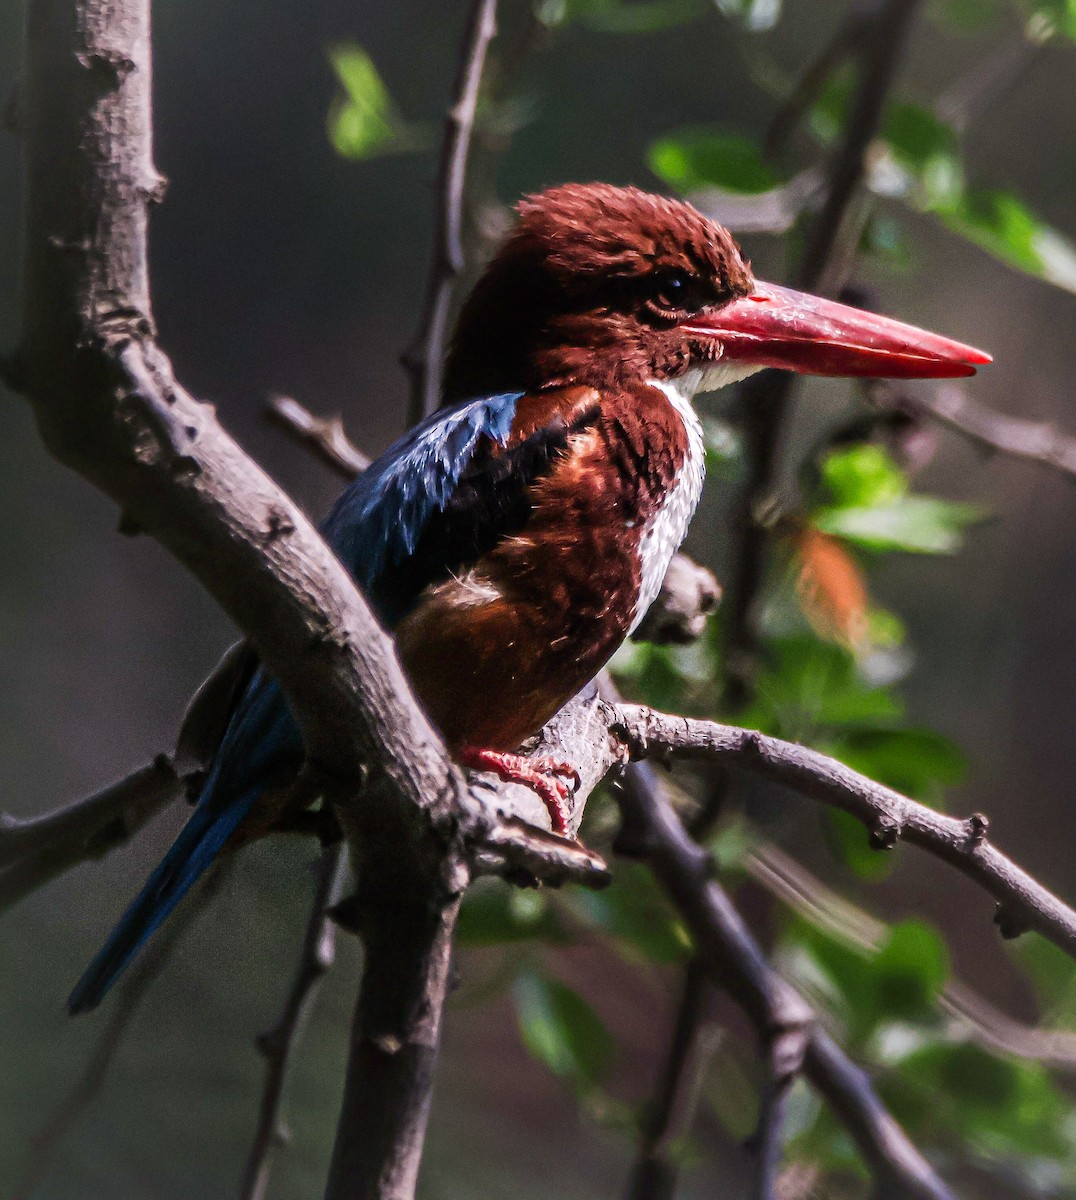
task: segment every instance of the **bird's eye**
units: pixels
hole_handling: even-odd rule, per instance
[[[684,312],[699,307],[699,290],[698,281],[685,271],[671,270],[663,273],[656,278],[652,295],[654,303],[662,310],[674,312]]]

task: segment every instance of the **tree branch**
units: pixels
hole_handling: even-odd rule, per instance
[[[115,784],[73,804],[30,820],[21,820],[0,813],[0,913],[83,860],[102,857],[129,840],[182,793],[182,783],[167,756],[161,755],[148,765]]]
[[[711,987],[706,970],[696,958],[685,969],[683,988],[666,1057],[653,1099],[649,1102],[642,1118],[639,1146],[625,1193],[626,1200],[672,1200],[676,1189],[677,1167],[667,1154],[671,1141],[690,1124],[708,1058],[707,1049],[714,1044],[714,1039],[704,1039],[703,1030]]]
[[[624,823],[616,849],[648,864],[683,919],[715,985],[727,990],[748,1015],[766,1046],[775,1038],[789,1038],[798,1052],[799,1038],[806,1038],[802,1062],[803,1074],[845,1125],[881,1187],[909,1200],[955,1200],[952,1194],[877,1099],[867,1076],[814,1024],[814,1015],[804,999],[772,968],[714,875],[711,857],[691,839],[662,793],[650,765],[640,763],[627,770],[618,796]]]
[[[336,926],[329,912],[344,884],[348,868],[345,846],[338,843],[325,849],[318,864],[315,892],[295,974],[280,1017],[273,1029],[257,1038],[257,1047],[266,1059],[266,1074],[257,1127],[240,1186],[240,1200],[263,1200],[268,1185],[273,1149],[291,1139],[283,1115],[284,1094],[292,1059],[316,1000],[321,982],[334,963],[336,946]]]
[[[801,74],[792,90],[782,103],[769,123],[764,140],[765,153],[769,157],[776,157],[782,152],[802,119],[819,98],[830,79],[843,64],[863,48],[872,28],[872,15],[866,5],[850,9],[831,38]]]
[[[152,163],[149,0],[30,0],[26,44],[25,156],[27,161],[23,333],[9,373],[33,404],[42,437],[52,454],[118,501],[129,524],[151,533],[202,582],[249,638],[269,672],[281,683],[304,737],[308,758],[304,781],[332,805],[353,849],[367,912],[394,919],[392,947],[368,919],[371,947],[353,1039],[360,1062],[370,1047],[385,1069],[351,1081],[343,1113],[377,1109],[384,1117],[378,1125],[341,1122],[331,1189],[356,1195],[348,1171],[361,1168],[371,1196],[403,1196],[418,1167],[451,933],[473,850],[492,832],[507,870],[519,842],[530,871],[549,861],[473,796],[413,697],[391,647],[358,589],[300,510],[222,431],[209,406],[197,402],[175,381],[169,362],[154,341],[146,253],[147,207],[161,197],[163,182]],[[379,1005],[390,999],[406,1004],[420,995],[427,1009],[421,1021],[402,1008],[395,1023],[393,1050],[385,1049]],[[595,875],[594,857],[565,864],[561,854],[555,870]],[[391,901],[407,895],[420,915],[402,922]],[[407,1094],[423,1099],[407,1106],[389,1102]]]
[[[984,887],[999,902],[995,921],[1006,938],[1033,929],[1076,958],[1076,912],[987,841],[988,819],[977,813],[964,820],[946,816],[875,782],[817,751],[751,731],[703,720],[664,715],[638,706],[620,705],[615,729],[630,745],[633,755],[644,757],[672,755],[721,762],[786,787],[797,794],[848,813],[864,824],[875,848],[886,849],[903,840],[926,849]]]
[[[496,31],[497,0],[474,0],[462,48],[452,103],[446,116],[439,172],[434,247],[422,317],[415,340],[401,358],[413,381],[408,424],[415,424],[441,404],[441,374],[454,286],[465,265],[462,231],[467,162],[487,51]]]
[[[1055,469],[1070,477],[1076,477],[1076,438],[1061,432],[1049,423],[1033,421],[995,412],[980,404],[971,397],[966,387],[953,383],[940,385],[931,391],[912,394],[900,390],[890,381],[877,380],[864,384],[864,391],[870,403],[884,410],[892,409],[899,401],[902,411],[920,412],[962,436],[989,454],[998,454],[1025,460]]]
[[[326,418],[316,416],[293,398],[278,394],[270,398],[268,412],[269,418],[295,439],[313,451],[319,459],[347,481],[351,481],[369,466],[370,459],[356,447],[346,434],[341,416],[337,414]]]

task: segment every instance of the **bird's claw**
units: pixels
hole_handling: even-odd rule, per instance
[[[569,803],[581,784],[579,773],[570,764],[549,758],[530,759],[520,755],[472,747],[464,747],[458,754],[459,762],[472,769],[493,771],[505,782],[518,783],[529,787],[536,792],[546,806],[553,832],[567,838],[571,837]]]

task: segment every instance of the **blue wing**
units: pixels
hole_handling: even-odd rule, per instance
[[[390,628],[406,612],[422,589],[527,519],[515,462],[486,457],[483,468],[475,470],[476,449],[506,445],[521,392],[487,397],[437,412],[394,444],[343,494],[322,526],[326,538],[350,573],[369,592],[382,621]],[[215,858],[269,784],[302,762],[302,737],[278,685],[259,668],[238,703],[192,817],[70,994],[68,1011],[76,1013],[94,1008],[150,937]],[[554,435],[530,438],[520,452],[535,469],[565,441],[563,428]],[[473,475],[460,496],[460,484],[469,468]]]

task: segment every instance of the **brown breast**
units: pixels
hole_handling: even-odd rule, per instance
[[[511,751],[539,728],[606,663],[631,628],[642,582],[640,546],[644,532],[673,487],[689,449],[683,421],[662,392],[646,386],[610,394],[577,388],[574,403],[597,406],[593,422],[574,436],[551,472],[532,487],[533,514],[521,534],[505,539],[462,577],[433,587],[397,629],[397,644],[416,691],[452,748],[468,745]],[[520,400],[513,440],[538,427],[546,400],[540,394]]]

